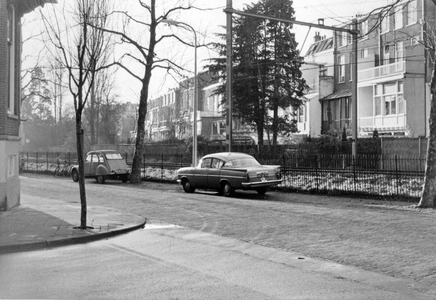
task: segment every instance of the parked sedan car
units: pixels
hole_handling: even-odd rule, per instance
[[[84,172],[85,178],[95,178],[97,182],[102,184],[105,183],[106,179],[118,179],[123,182],[127,182],[130,177],[130,169],[120,153],[116,151],[112,150],[98,150],[94,151],[87,152],[86,158],[84,162]],[[79,179],[79,166],[74,164],[71,168],[71,176],[74,182],[77,182]]]
[[[249,190],[255,190],[260,194],[265,194],[270,186],[274,186],[282,182],[280,166],[273,166],[261,165],[255,158],[248,154],[231,152],[224,152],[222,153],[217,153],[204,156],[196,167],[188,167],[182,168],[177,171],[177,180],[182,186],[186,193],[193,193],[197,188],[202,189],[206,189],[217,190],[226,197],[231,196],[236,189]]]

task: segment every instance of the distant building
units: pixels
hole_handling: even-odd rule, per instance
[[[21,49],[22,45],[21,40],[21,17],[25,14],[30,12],[39,6],[42,6],[47,3],[54,3],[54,0],[0,0],[0,210],[7,210],[20,204],[20,191],[19,168],[20,159],[19,155],[20,147],[20,139],[19,135],[20,127],[20,107]]]

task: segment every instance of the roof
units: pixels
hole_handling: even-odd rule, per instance
[[[352,93],[350,89],[344,89],[333,93],[319,100],[324,101],[338,99],[342,98],[351,97]]]
[[[244,158],[253,158],[252,156],[244,153],[234,152],[222,152],[218,153],[215,153],[204,156],[204,158],[211,157],[215,157],[225,161],[228,161],[233,159]]]
[[[329,50],[333,48],[333,38],[331,37],[319,41],[311,45],[308,50],[305,56],[313,55],[314,54],[324,51]]]

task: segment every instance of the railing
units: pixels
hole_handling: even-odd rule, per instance
[[[381,197],[385,199],[419,199],[422,188],[424,182],[425,158],[373,155],[359,155],[355,157],[351,155],[318,155],[291,153],[287,153],[277,156],[273,156],[268,153],[261,155],[253,153],[257,160],[263,165],[281,165],[283,182],[279,187],[282,190],[325,194],[344,195],[353,195],[363,197]],[[158,180],[175,182],[177,178],[176,169],[191,165],[191,156],[188,152],[170,155],[158,154],[143,154],[142,177],[146,180]],[[21,153],[22,162],[21,171],[36,172],[54,172],[57,157],[71,164],[75,163],[76,157],[75,153],[45,153],[37,152],[31,153]],[[130,166],[134,157],[125,154],[124,157]]]
[[[385,77],[396,75],[400,74],[405,72],[405,61],[401,61],[390,64],[388,64],[377,67],[362,70],[358,72],[358,76],[359,82]]]

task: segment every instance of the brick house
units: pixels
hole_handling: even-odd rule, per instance
[[[19,132],[20,130],[20,82],[21,60],[21,17],[25,14],[47,3],[55,3],[55,0],[0,0],[0,210],[7,210],[20,204],[19,158],[20,142]]]

